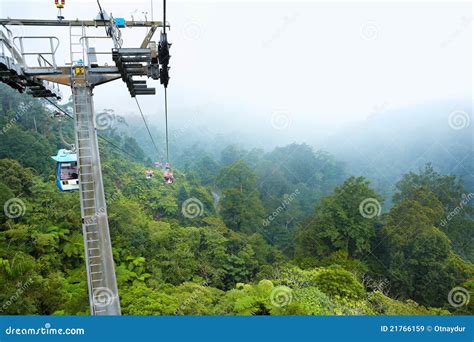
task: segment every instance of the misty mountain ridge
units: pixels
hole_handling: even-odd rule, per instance
[[[384,187],[384,184],[392,183],[403,174],[412,171],[417,171],[427,163],[432,163],[434,168],[445,174],[452,174],[461,176],[464,180],[468,189],[474,190],[473,174],[474,170],[472,123],[471,105],[464,103],[457,106],[448,101],[438,103],[383,111],[372,115],[366,120],[349,124],[328,138],[320,147],[334,155],[339,160],[345,162],[349,173],[359,174],[373,180],[377,187]]]

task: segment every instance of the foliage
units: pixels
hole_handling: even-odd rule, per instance
[[[385,253],[384,252],[389,277],[391,281],[393,291],[403,298],[410,298],[431,305],[441,306],[446,302],[447,294],[451,289],[465,279],[467,269],[456,263],[456,257],[452,255],[449,239],[443,232],[434,226],[437,218],[442,212],[442,207],[438,204],[431,202],[432,196],[426,193],[422,200],[406,199],[392,209],[389,215],[387,224],[382,231],[382,236]],[[427,197],[431,201],[424,201]]]
[[[334,195],[323,198],[316,208],[316,212],[310,220],[308,224],[298,232],[297,241],[297,254],[299,257],[312,256],[326,256],[335,250],[341,250],[346,252],[349,257],[362,255],[370,250],[370,241],[375,235],[375,220],[363,216],[360,211],[360,207],[362,202],[367,199],[381,200],[379,195],[369,188],[369,182],[362,177],[351,177],[339,187],[335,189]]]
[[[405,175],[397,185],[398,192],[394,196],[395,203],[399,203],[407,199],[414,199],[420,191],[427,191],[437,198],[442,207],[443,211],[436,219],[435,225],[444,232],[452,242],[454,251],[472,262],[474,259],[474,248],[472,248],[474,241],[474,227],[472,217],[474,213],[474,208],[470,203],[474,195],[466,190],[461,179],[454,176],[450,176],[442,175],[435,171],[431,164],[428,164],[419,174],[411,172]]]
[[[461,181],[455,177],[440,175],[429,166],[419,174],[409,173],[398,183],[394,206],[387,214],[370,218],[361,215],[360,203],[369,197],[383,204],[383,200],[364,177],[346,177],[342,164],[324,151],[315,151],[307,144],[293,144],[265,152],[259,149],[247,151],[236,146],[206,152],[198,145],[183,151],[177,162],[175,185],[164,185],[160,176],[145,180],[144,170],[152,167],[148,147],[124,133],[129,126],[125,125],[102,132],[127,154],[101,140],[100,147],[110,230],[122,309],[125,315],[328,315],[471,314],[473,305],[454,309],[447,304],[448,292],[459,285],[472,292],[474,269],[472,263],[472,206],[466,205],[457,210],[466,193]],[[17,94],[0,86],[0,206],[15,197],[24,203],[24,214],[14,218],[4,210],[0,211],[0,314],[69,315],[88,315],[89,309],[79,199],[79,193],[60,193],[55,187],[54,164],[50,157],[62,146],[50,110],[35,99]],[[389,281],[389,289],[382,294],[361,281],[368,276]],[[184,206],[188,199],[197,200],[202,205],[194,218],[187,215]],[[63,132],[70,139],[73,135],[73,122],[64,120]]]

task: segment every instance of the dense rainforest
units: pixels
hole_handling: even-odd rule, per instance
[[[471,200],[474,196],[458,176],[441,173],[430,164],[405,174],[393,184],[396,190],[391,198],[384,198],[365,177],[349,174],[343,163],[329,154],[305,144],[289,144],[266,152],[260,149],[246,150],[234,145],[222,146],[219,157],[206,151],[206,143],[189,150],[176,161],[176,183],[166,186],[159,175],[146,180],[144,170],[153,167],[153,160],[132,135],[110,126],[99,131],[102,164],[116,271],[123,315],[438,315],[474,313],[473,302],[465,299],[474,292],[473,208]],[[65,140],[73,141],[73,122],[64,116],[59,123],[53,116],[53,108],[38,100],[0,86],[0,204],[4,210],[0,210],[0,314],[87,315],[89,308],[78,192],[62,193],[55,187],[54,163],[50,157],[63,147],[58,131],[60,124]],[[120,118],[120,123],[127,126],[127,119]]]

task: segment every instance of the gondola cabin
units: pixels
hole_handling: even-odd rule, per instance
[[[152,179],[154,175],[154,174],[153,170],[147,170],[145,171],[146,177],[146,179]]]
[[[79,189],[79,175],[77,161],[77,157],[76,153],[65,149],[61,149],[56,156],[52,156],[52,159],[57,162],[56,175],[56,183],[60,191],[73,191]]]

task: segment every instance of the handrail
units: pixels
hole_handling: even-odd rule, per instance
[[[17,36],[13,38],[13,43],[18,47],[15,42],[17,40],[21,41],[20,42],[20,49],[21,53],[25,55],[44,54],[54,55],[56,52],[58,48],[60,43],[58,38],[55,36]],[[24,52],[23,46],[23,42],[22,44],[23,39],[50,39],[51,45],[51,52],[32,52],[28,53]],[[55,40],[57,44],[53,49],[53,45],[54,46],[52,43],[53,40]]]
[[[78,40],[81,41],[84,39],[86,40],[86,44],[88,45],[88,39],[110,39],[110,37],[108,36],[83,36]],[[87,54],[112,54],[112,50],[110,48],[110,51],[97,51],[91,52],[87,51]]]
[[[2,47],[2,55],[5,55],[5,46],[7,49],[11,54],[14,59],[16,59],[17,63],[24,65],[25,63],[23,57],[17,47],[18,46],[15,46],[11,40],[11,32],[8,28],[4,27],[7,31],[8,37],[1,29],[0,32],[0,40]]]
[[[12,41],[14,45],[18,48],[16,41],[19,41],[19,45],[20,45],[19,49],[22,57],[33,55],[37,55],[42,57],[46,61],[42,55],[51,55],[52,60],[52,64],[48,62],[51,65],[56,69],[56,63],[55,54],[58,49],[60,43],[59,39],[55,36],[15,36]],[[28,39],[49,39],[50,45],[51,50],[44,52],[26,52],[23,45],[23,41]],[[53,43],[56,42],[56,44]]]
[[[38,54],[38,62],[39,66],[43,66],[41,65],[41,61],[42,59],[45,64],[46,67],[46,63],[47,64],[52,67],[54,67],[42,54]]]

